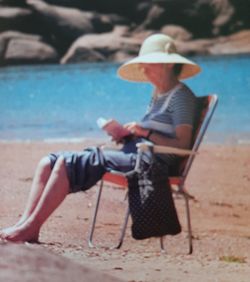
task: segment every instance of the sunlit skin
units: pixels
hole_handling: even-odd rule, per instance
[[[23,214],[19,221],[15,225],[1,230],[0,233],[0,239],[16,242],[38,242],[39,238],[40,229],[43,224],[57,207],[58,207],[65,198],[69,192],[69,183],[63,158],[58,159],[53,170],[51,170],[49,157],[45,157],[40,162],[37,167],[26,206]]]
[[[69,192],[69,183],[63,158],[59,158],[55,165],[55,167],[51,170],[49,157],[46,157],[41,160],[37,168],[33,181],[31,189],[25,209],[23,214],[19,221],[14,225],[0,231],[0,238],[10,241],[17,242],[38,242],[40,230],[43,224],[53,212],[62,202]],[[158,95],[165,93],[179,83],[178,79],[173,72],[173,64],[141,64],[140,66],[149,80],[155,88],[155,93]],[[168,138],[165,136],[160,134],[154,133],[150,136],[150,141],[159,145],[164,145],[188,149],[191,141],[192,131],[192,127],[188,125],[181,125],[175,128],[176,134],[176,138]],[[135,121],[124,125],[128,129],[136,136],[141,137],[146,137],[150,131],[141,127]]]

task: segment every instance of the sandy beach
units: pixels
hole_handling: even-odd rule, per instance
[[[183,230],[181,234],[173,237],[165,238],[166,253],[160,253],[159,240],[155,239],[136,241],[131,237],[129,228],[122,248],[118,250],[111,250],[107,248],[114,243],[119,234],[119,224],[123,217],[125,205],[124,200],[124,190],[116,187],[106,186],[103,196],[102,209],[96,235],[96,241],[100,246],[91,250],[87,244],[88,229],[95,202],[96,186],[87,192],[69,195],[64,202],[46,223],[42,229],[40,239],[41,243],[38,247],[86,266],[126,281],[160,282],[185,280],[190,282],[207,281],[235,281],[248,282],[250,275],[250,208],[249,204],[250,194],[250,145],[229,146],[205,144],[201,146],[200,152],[195,161],[187,181],[187,187],[189,191],[195,198],[191,203],[192,222],[194,241],[194,251],[193,255],[188,255],[187,235],[183,199],[175,199]],[[0,143],[1,160],[0,165],[0,192],[1,196],[0,215],[0,229],[15,223],[22,213],[29,190],[36,165],[40,158],[50,152],[62,150],[79,150],[91,143],[87,141],[83,143],[44,143],[40,142],[22,143]],[[27,264],[27,260],[23,259],[19,263]],[[15,273],[9,264],[9,271]]]

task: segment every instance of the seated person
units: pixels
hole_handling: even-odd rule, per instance
[[[123,172],[133,170],[137,154],[136,143],[148,140],[157,145],[163,145],[186,149],[189,149],[192,141],[192,133],[194,121],[195,105],[195,97],[193,93],[181,80],[197,74],[201,69],[198,65],[177,53],[173,39],[163,34],[155,34],[148,37],[143,43],[140,50],[139,56],[122,65],[118,70],[120,77],[126,80],[151,83],[154,87],[151,102],[145,115],[139,123],[133,121],[123,126],[130,131],[133,137],[124,141],[124,147],[120,151],[104,150],[98,148],[76,152],[63,152],[50,154],[42,159],[37,167],[30,192],[23,215],[16,224],[0,231],[0,237],[6,240],[24,242],[36,242],[39,238],[39,233],[42,226],[52,213],[62,202],[69,193],[86,190],[90,188],[100,180],[105,173],[111,170],[117,170]],[[170,167],[174,165],[179,157],[172,154],[166,154],[161,158]]]

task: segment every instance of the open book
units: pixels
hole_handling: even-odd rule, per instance
[[[104,118],[100,117],[97,121],[97,125],[102,129],[107,132],[108,135],[112,136],[113,139],[117,141],[119,141],[128,136],[131,135],[131,132],[125,128],[124,128],[122,124],[121,124],[117,121],[113,119],[109,119],[107,120]]]

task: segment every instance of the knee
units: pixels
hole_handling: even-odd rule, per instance
[[[38,170],[40,170],[42,172],[50,172],[51,170],[51,165],[50,158],[46,156],[47,157],[43,157],[40,161],[38,165]]]
[[[58,175],[62,175],[61,174],[66,172],[66,170],[64,158],[65,157],[61,156],[56,160],[56,162],[53,169],[53,173]]]

